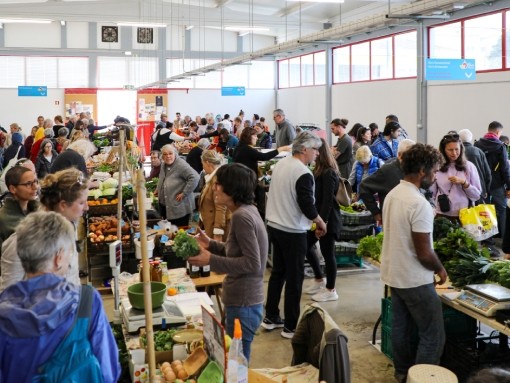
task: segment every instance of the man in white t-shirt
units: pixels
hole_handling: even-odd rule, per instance
[[[391,294],[393,314],[392,333],[392,346],[396,378],[400,382],[406,382],[408,369],[415,364],[439,364],[445,340],[441,302],[435,289],[435,284],[443,284],[447,278],[447,274],[432,246],[432,238],[434,214],[432,207],[420,191],[420,188],[427,189],[434,183],[442,161],[440,152],[430,145],[416,144],[403,154],[401,164],[405,178],[387,195],[383,208],[383,220],[384,236],[381,260],[381,280],[391,288]],[[419,341],[417,349],[410,347],[414,327],[418,327]],[[435,273],[440,279],[435,283]]]

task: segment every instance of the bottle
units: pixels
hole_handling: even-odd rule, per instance
[[[200,273],[201,277],[209,277],[210,275],[210,265],[206,265],[200,268]]]
[[[238,318],[236,318],[234,324],[234,334],[228,354],[227,375],[227,383],[248,383],[248,362],[243,352],[242,341],[242,333],[241,324]]]
[[[161,262],[160,265],[161,270],[162,274],[161,282],[167,284],[168,282],[168,271],[167,262]]]
[[[191,265],[190,263],[190,278],[199,278],[200,276],[200,267],[195,265]]]

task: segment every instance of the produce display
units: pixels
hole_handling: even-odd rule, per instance
[[[167,351],[172,350],[174,343],[172,337],[179,330],[173,329],[162,331],[154,331],[154,341],[155,351]],[[146,335],[144,332],[140,337],[140,342],[143,348],[147,347],[146,346]]]
[[[114,216],[104,216],[100,217],[89,217],[88,232],[89,232],[88,236],[90,243],[94,243],[111,242],[119,239],[117,236],[117,228],[119,224],[119,220]],[[126,222],[120,221],[123,225],[121,229],[122,235],[120,239],[124,242],[129,241],[131,237],[129,233],[130,229],[129,224]]]
[[[340,209],[346,212],[351,213],[361,212],[366,211],[366,206],[361,202],[354,202],[350,206],[344,207],[346,206],[340,206]]]
[[[117,179],[111,177],[103,181],[96,181],[99,183],[99,187],[96,189],[90,189],[88,193],[89,197],[92,197],[97,200],[102,197],[109,196],[113,196],[117,195],[118,181]]]
[[[384,234],[385,233],[381,232],[375,236],[367,236],[361,239],[358,247],[356,251],[358,256],[364,256],[369,257],[379,262],[380,262]]]
[[[200,251],[199,245],[197,241],[194,237],[189,235],[185,230],[179,229],[173,240],[174,240],[174,246],[173,246],[176,256],[180,258],[186,259],[193,256],[198,255]]]
[[[109,205],[114,205],[118,204],[118,199],[116,198],[109,200],[105,198],[101,198],[103,199],[92,200],[88,200],[87,202],[88,206],[92,206]]]
[[[186,154],[197,144],[191,143],[188,141],[182,141],[180,142],[174,142],[174,145],[178,150],[180,154]]]

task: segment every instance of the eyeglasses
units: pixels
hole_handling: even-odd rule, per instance
[[[460,137],[459,134],[453,133],[452,133],[444,136],[442,140],[445,141],[450,141],[450,140],[454,141],[458,141]]]
[[[32,188],[35,185],[37,187],[39,183],[39,180],[36,179],[36,180],[18,184],[15,186],[24,186],[28,188]]]
[[[312,149],[316,151],[319,151],[319,148],[317,147],[313,147],[309,148]]]

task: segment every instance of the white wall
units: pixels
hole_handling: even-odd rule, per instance
[[[7,129],[11,123],[16,122],[22,127],[22,131],[26,134],[30,134],[31,128],[37,124],[37,116],[42,115],[46,118],[52,118],[59,114],[63,116],[65,115],[64,93],[64,89],[48,89],[48,97],[18,97],[17,93],[17,89],[0,89],[0,98],[2,101],[0,104],[0,125]],[[55,105],[56,101],[60,104]]]
[[[456,82],[447,84],[436,82],[429,82],[428,93],[428,125],[429,131],[428,142],[434,145],[438,145],[441,138],[447,131],[452,130],[470,129],[475,139],[479,138],[484,135],[490,122],[495,120],[501,122],[506,129],[502,130],[504,135],[510,135],[510,109],[508,101],[510,82],[510,72],[497,72],[493,73],[477,73],[477,80],[468,82]]]
[[[199,90],[195,89],[183,90],[176,89],[168,91],[168,110],[170,120],[174,117],[176,112],[180,112],[182,116],[189,115],[193,118],[197,115],[203,116],[207,113],[211,111],[214,115],[219,114],[223,115],[229,113],[232,119],[237,116],[241,108],[245,113],[245,118],[250,120],[254,113],[266,117],[266,121],[272,127],[272,113],[275,103],[275,92],[272,90],[258,90],[246,89],[246,96],[221,96],[221,90]]]
[[[326,128],[326,119],[325,102],[326,98],[324,86],[312,86],[299,88],[283,89],[278,92],[278,103],[277,107],[284,111],[287,119],[295,125],[306,123],[313,123],[324,129]],[[272,132],[274,125],[271,118],[268,122]]]
[[[401,124],[409,134],[411,138],[415,139],[417,134],[416,129],[416,79],[410,79],[408,80],[401,80],[366,82],[336,85],[332,89],[332,118],[345,118],[349,120],[348,129],[358,122],[366,126],[373,122],[378,124],[380,131],[384,128],[385,122],[385,117],[389,114],[394,114],[398,116]]]
[[[4,25],[5,47],[9,48],[14,47],[41,48],[61,48],[61,26],[59,21],[55,21],[48,24],[29,24],[5,23]]]

